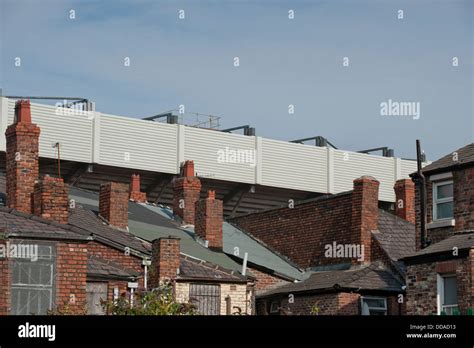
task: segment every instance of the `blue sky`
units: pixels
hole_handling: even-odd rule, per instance
[[[473,141],[474,129],[473,84],[473,30],[474,2],[469,0],[433,1],[360,0],[334,1],[114,1],[0,0],[0,83],[4,95],[80,96],[96,101],[97,111],[140,118],[185,105],[187,111],[218,115],[224,128],[250,123],[261,136],[284,140],[323,135],[341,149],[354,150],[383,146],[393,147],[397,156],[413,158],[415,154],[415,139],[420,138],[428,158],[432,160]],[[380,115],[380,103],[388,100],[420,102],[421,116],[417,121],[410,117]],[[458,57],[460,66],[452,67],[452,57]],[[343,57],[349,57],[350,66],[342,67]],[[288,104],[295,105],[295,114],[288,114]],[[76,10],[76,20],[69,19],[70,9]],[[178,19],[179,9],[185,10],[185,20]],[[404,20],[397,19],[398,9],[404,10]],[[295,10],[295,19],[288,20],[289,9]],[[14,67],[15,57],[21,57],[21,67]],[[124,57],[130,57],[130,67],[124,67]],[[240,58],[240,67],[234,67],[233,58]]]

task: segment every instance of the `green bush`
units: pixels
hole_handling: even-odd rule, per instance
[[[138,292],[134,294],[133,306],[131,303],[129,294],[120,297],[114,301],[102,301],[102,305],[106,313],[112,315],[194,315],[198,314],[197,310],[195,305],[189,302],[181,303],[175,301],[173,295],[173,289],[171,285],[167,284],[151,291],[142,293]]]

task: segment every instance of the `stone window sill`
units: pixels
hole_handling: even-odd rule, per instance
[[[427,229],[431,229],[445,227],[451,227],[455,225],[455,220],[453,219],[445,219],[441,220],[438,220],[427,224]]]

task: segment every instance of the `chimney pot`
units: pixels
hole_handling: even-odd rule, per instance
[[[181,218],[185,224],[195,224],[195,204],[200,199],[201,183],[199,178],[194,175],[194,161],[186,161],[184,165],[183,164],[182,176],[173,181],[173,190],[174,194],[173,199],[173,213]]]

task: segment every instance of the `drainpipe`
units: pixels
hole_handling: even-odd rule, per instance
[[[426,182],[425,177],[422,172],[422,156],[421,149],[420,140],[416,139],[417,157],[417,182],[419,186],[420,190],[420,226],[421,234],[420,239],[421,249],[425,248],[427,244],[426,241],[426,221],[427,217],[426,206]]]

